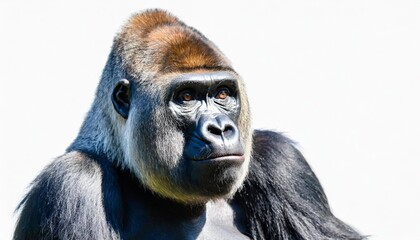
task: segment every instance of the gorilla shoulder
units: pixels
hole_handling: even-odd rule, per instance
[[[105,214],[102,200],[106,192],[102,183],[103,175],[106,174],[107,182],[104,186],[109,186],[113,178],[112,170],[104,160],[102,165],[83,153],[73,151],[60,156],[47,166],[31,184],[31,190],[25,197],[20,204],[21,216],[16,227],[14,239],[46,239],[53,236],[63,239],[91,239],[101,236],[101,239],[113,239],[116,235],[111,231],[105,218]],[[22,216],[30,216],[30,218],[23,218]]]

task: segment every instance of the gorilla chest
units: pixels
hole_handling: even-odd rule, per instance
[[[198,235],[197,239],[204,240],[208,240],[212,239],[223,240],[223,239],[230,240],[249,240],[250,238],[240,232],[239,232],[237,228],[231,227],[224,225],[213,225],[209,224],[209,225],[205,227],[203,231]]]
[[[243,227],[238,221],[235,221],[235,215],[237,214],[232,207],[223,200],[221,200],[208,204],[206,215],[206,223],[204,226],[203,230],[198,237],[198,239],[233,239],[231,240],[240,239],[250,239],[238,230],[238,228],[243,229],[244,225]]]
[[[238,230],[245,228],[239,223],[235,222],[235,212],[229,204],[223,200],[212,203],[208,203],[203,213],[199,215],[191,217],[187,217],[181,214],[177,211],[168,211],[168,207],[174,207],[169,204],[158,209],[152,208],[145,211],[137,211],[144,208],[136,208],[137,210],[130,211],[130,220],[127,221],[128,225],[125,226],[126,231],[123,237],[125,239],[188,239],[219,240],[227,239],[231,240],[240,239],[251,239]]]
[[[134,236],[127,239],[182,239],[215,240],[249,240],[250,238],[240,232],[236,227],[227,225],[220,225],[216,223],[207,220],[203,227],[195,224],[187,223],[182,223],[174,224],[169,226],[165,224],[160,226],[156,225],[143,232],[139,232]]]

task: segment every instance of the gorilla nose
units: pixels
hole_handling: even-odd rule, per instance
[[[226,126],[221,127],[213,125],[209,125],[208,127],[207,125],[207,129],[209,133],[214,135],[223,137],[227,137],[234,133],[235,130],[234,130],[233,126],[228,125]]]
[[[238,130],[236,126],[232,120],[227,116],[223,114],[210,114],[206,115],[202,115],[199,120],[198,127],[199,134],[201,135],[204,140],[214,144],[228,145],[226,147],[229,145],[236,144],[239,142],[239,135]]]

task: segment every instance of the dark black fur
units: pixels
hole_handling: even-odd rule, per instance
[[[242,190],[235,196],[235,200],[246,210],[247,225],[255,239],[361,239],[360,235],[334,216],[329,209],[327,199],[319,182],[304,158],[298,150],[294,147],[293,142],[282,135],[271,131],[257,131],[253,134],[253,155],[250,166],[250,172]]]

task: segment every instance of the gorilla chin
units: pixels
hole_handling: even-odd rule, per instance
[[[205,197],[214,198],[214,196],[227,197],[231,197],[237,189],[237,186],[242,184],[242,178],[241,176],[246,174],[246,169],[243,168],[245,159],[243,155],[230,155],[200,160],[191,160],[191,177],[193,181],[193,185],[198,186],[200,191]]]
[[[182,205],[188,205],[197,206],[204,205],[209,201],[221,199],[231,199],[241,187],[245,178],[248,173],[249,160],[243,155],[228,155],[224,156],[214,157],[203,159],[188,159],[184,156],[179,162],[175,168],[171,173],[166,173],[162,171],[149,178],[143,179],[146,188],[155,194],[167,200],[176,202]]]

